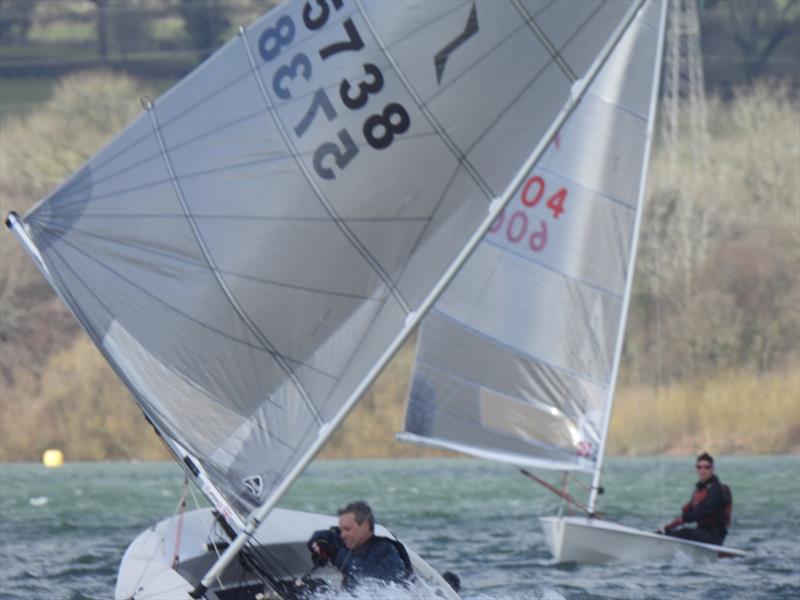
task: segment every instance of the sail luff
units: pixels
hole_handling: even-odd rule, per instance
[[[427,294],[417,310],[408,313],[403,328],[328,424],[319,430],[317,438],[281,482],[248,517],[246,526],[207,572],[193,593],[193,597],[201,597],[205,590],[212,584],[248,541],[258,526],[300,475],[406,340],[424,316],[444,291],[479,244],[505,206],[510,202],[530,171],[542,156],[565,122],[574,111],[618,43],[631,24],[645,0],[638,0],[627,12],[612,34],[583,78],[574,82],[569,98],[540,141],[509,183],[503,194],[490,203],[487,215],[447,268],[431,291]]]
[[[654,74],[651,92],[642,171],[640,178],[637,199],[637,208],[627,270],[628,275],[624,295],[620,322],[618,327],[616,344],[608,393],[608,405],[604,417],[601,433],[601,437],[588,506],[589,515],[594,514],[602,475],[602,470],[614,399],[631,296],[635,271],[635,266],[641,222],[644,210],[644,196],[646,188],[649,161],[652,147],[652,142],[662,67],[668,2],[663,2],[662,7],[659,36],[654,68]]]

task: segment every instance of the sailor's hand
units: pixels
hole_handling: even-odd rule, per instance
[[[322,539],[315,541],[311,544],[312,560],[314,566],[320,567],[325,565],[331,557],[333,553],[333,547],[326,541]]]
[[[656,529],[654,533],[662,535],[664,535],[666,532],[664,527],[659,527],[661,528]]]
[[[683,519],[679,517],[669,523],[661,527],[664,533],[665,533],[674,529],[678,527],[683,524]]]

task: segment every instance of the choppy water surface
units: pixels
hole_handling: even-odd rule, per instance
[[[441,571],[452,570],[462,578],[462,597],[472,600],[506,599],[660,598],[800,598],[800,456],[717,458],[717,474],[734,489],[734,526],[726,542],[748,552],[747,558],[695,564],[678,556],[672,562],[593,566],[553,565],[536,517],[556,513],[560,500],[510,467],[466,459],[381,461],[318,461],[304,474],[280,505],[289,508],[330,513],[352,499],[365,498],[372,504],[379,520]],[[146,527],[174,512],[183,479],[177,465],[144,463],[69,464],[53,471],[38,465],[0,465],[0,598],[14,600],[48,599],[53,600],[105,599],[113,597],[117,566],[128,543]],[[692,457],[655,459],[609,459],[601,508],[612,520],[650,530],[674,517],[689,495],[694,477]],[[570,492],[585,499],[585,491],[572,487]]]

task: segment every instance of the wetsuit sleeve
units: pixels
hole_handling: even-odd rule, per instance
[[[695,522],[712,516],[718,513],[723,507],[725,502],[722,489],[719,484],[714,483],[708,486],[707,496],[699,503],[693,507],[690,505],[684,508],[682,516],[684,522]]]

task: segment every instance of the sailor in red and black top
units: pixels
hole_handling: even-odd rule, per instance
[[[658,531],[671,536],[717,545],[721,545],[727,534],[727,506],[730,502],[723,485],[714,473],[713,458],[706,452],[697,457],[696,466],[699,480],[696,484],[690,501],[682,507],[682,515]],[[693,522],[697,524],[696,528],[681,527],[685,524]]]

